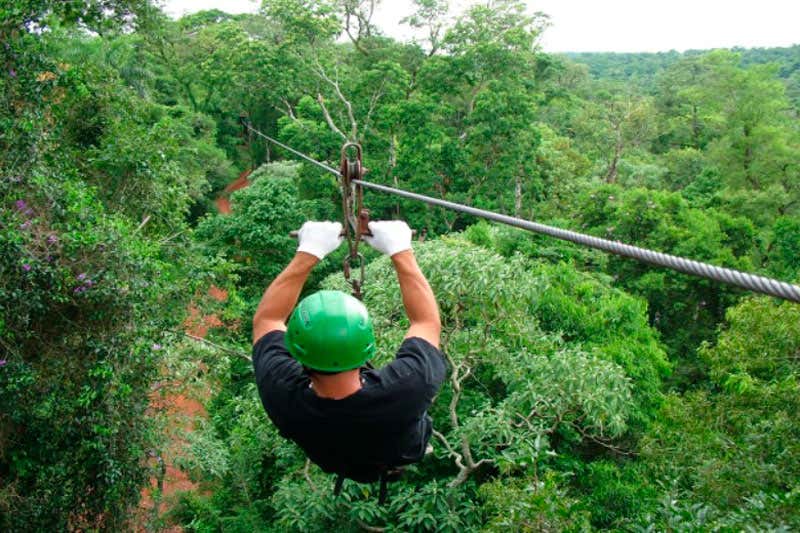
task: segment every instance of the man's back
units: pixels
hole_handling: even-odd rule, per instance
[[[305,450],[309,458],[325,470],[359,481],[387,480],[384,471],[420,460],[423,456],[432,432],[431,421],[426,412],[445,377],[446,363],[440,350],[441,321],[435,297],[413,254],[411,229],[402,221],[369,222],[370,234],[363,237],[370,246],[389,257],[396,272],[403,305],[409,321],[409,329],[395,360],[381,369],[364,371],[361,367],[375,354],[376,343],[371,319],[365,305],[355,298],[338,291],[319,291],[297,302],[304,284],[315,265],[342,243],[342,224],[330,222],[305,222],[298,233],[299,244],[294,258],[266,289],[253,318],[254,364],[258,388],[265,410],[282,435],[293,440]]]
[[[398,351],[396,359],[381,369],[361,370],[361,388],[347,397],[337,400],[320,397],[311,387],[311,380],[300,364],[292,358],[285,346],[283,331],[273,331],[261,338],[254,347],[253,360],[259,392],[267,413],[282,435],[294,441],[325,471],[343,474],[358,481],[374,481],[382,468],[409,464],[421,459],[431,434],[431,421],[426,412],[445,377],[446,369],[444,358],[439,350],[421,338],[407,338]]]

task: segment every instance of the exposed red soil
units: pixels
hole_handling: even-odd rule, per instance
[[[216,206],[219,212],[223,214],[229,214],[232,212],[229,197],[232,192],[249,186],[251,183],[248,177],[253,170],[246,170],[241,173],[237,179],[232,182],[224,189],[223,194],[218,197],[215,201]]]
[[[208,416],[201,401],[208,398],[198,398],[187,395],[181,383],[165,381],[158,384],[150,394],[149,400],[150,404],[149,408],[154,415],[161,414],[167,417],[167,437],[169,444],[161,452],[165,467],[165,472],[158,514],[163,515],[168,509],[169,498],[178,492],[198,490],[198,485],[189,479],[188,475],[175,465],[175,459],[179,457],[186,443],[186,434],[194,429],[194,421],[199,417]],[[203,338],[208,334],[209,329],[224,326],[223,322],[214,314],[206,315],[194,304],[189,304],[183,330],[191,336]],[[153,476],[150,481],[150,485],[142,490],[137,516],[134,520],[134,529],[138,531],[146,531],[149,519],[153,516],[154,494],[158,486],[158,476]],[[229,197],[230,193],[250,185],[248,178],[252,170],[246,170],[240,174],[238,178],[227,186],[221,196],[216,199],[216,206],[221,214],[231,214]],[[212,285],[208,291],[208,296],[219,302],[225,302],[228,297],[227,291]],[[178,533],[183,530],[178,526],[173,526],[162,531]],[[150,464],[156,471],[157,465],[156,459],[151,459]]]

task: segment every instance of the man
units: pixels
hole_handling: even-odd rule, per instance
[[[394,360],[380,369],[367,369],[362,367],[376,351],[371,321],[365,307],[358,300],[338,291],[321,291],[305,298],[292,313],[306,279],[314,266],[342,242],[340,222],[306,222],[300,230],[297,253],[287,267],[270,285],[263,296],[253,320],[253,361],[259,393],[265,410],[282,435],[296,442],[316,464],[325,471],[362,482],[385,479],[384,474],[395,467],[419,461],[424,455],[433,428],[427,410],[446,375],[446,364],[439,348],[441,325],[437,304],[430,286],[416,263],[411,244],[411,230],[403,221],[381,221],[368,224],[372,236],[364,239],[375,249],[390,256],[397,274],[403,302],[410,326]]]

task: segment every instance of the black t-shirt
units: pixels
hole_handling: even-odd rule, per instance
[[[258,389],[265,410],[282,435],[296,442],[306,453],[310,459],[325,471],[339,473],[358,481],[374,481],[377,467],[398,466],[415,462],[423,457],[432,429],[431,419],[426,412],[446,375],[446,363],[441,352],[425,340],[416,337],[405,340],[391,363],[379,369],[361,369],[362,388],[348,397],[337,400],[318,397],[310,387],[310,378],[301,365],[289,354],[284,341],[284,332],[276,330],[265,334],[253,347],[253,361]]]

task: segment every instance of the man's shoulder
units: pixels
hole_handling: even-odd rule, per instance
[[[388,366],[404,372],[412,372],[421,377],[426,384],[438,386],[443,382],[447,371],[446,359],[441,351],[426,340],[419,337],[411,337],[405,339],[397,351],[395,358]]]
[[[446,377],[447,367],[444,357],[441,352],[425,340],[417,338],[409,338],[404,341],[397,351],[394,360],[377,369],[365,372],[367,385],[362,394],[373,400],[385,402],[388,410],[396,403],[427,401],[434,395]]]
[[[252,361],[257,384],[263,396],[269,387],[273,389],[280,383],[295,383],[303,376],[302,366],[290,355],[285,343],[285,331],[275,330],[264,334],[253,346]]]

